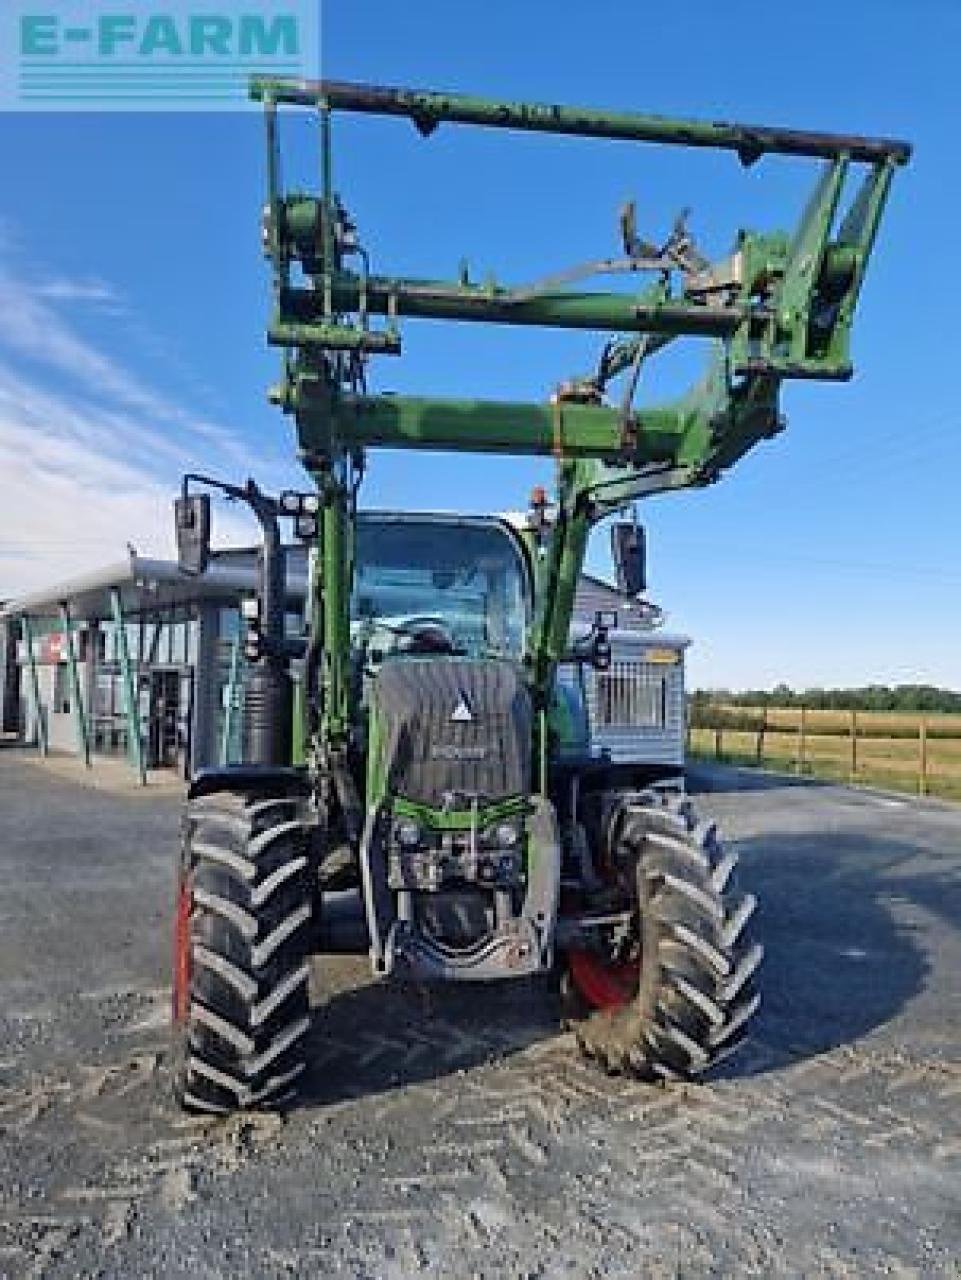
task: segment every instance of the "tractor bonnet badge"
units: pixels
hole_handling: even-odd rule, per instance
[[[474,718],[471,708],[467,700],[466,696],[462,693],[450,717],[451,722],[456,723],[472,723]]]

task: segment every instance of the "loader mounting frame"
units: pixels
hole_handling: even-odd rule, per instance
[[[321,500],[311,634],[317,637],[317,685],[308,695],[314,757],[328,762],[344,749],[352,717],[347,665],[353,517],[366,448],[385,447],[553,456],[558,464],[557,511],[537,593],[541,603],[528,655],[538,705],[545,708],[555,667],[567,641],[575,590],[592,524],[638,498],[668,490],[709,484],[759,442],[784,428],[778,397],[784,380],[844,380],[851,377],[850,336],[854,313],[895,170],[909,160],[911,146],[898,140],[643,115],[336,82],[254,79],[250,94],[265,106],[268,190],[263,223],[264,248],[273,268],[275,308],[268,340],[284,349],[283,375],[270,398],[295,420],[302,461],[316,481]],[[698,249],[681,215],[665,243],[653,244],[638,236],[632,204],[620,212],[621,253],[521,286],[470,282],[466,267],[458,280],[425,280],[373,273],[353,220],[334,187],[333,120],[338,112],[407,117],[425,138],[445,124],[732,151],[745,166],[775,154],[821,161],[809,202],[792,230],[739,230],[729,257],[712,263]],[[505,402],[369,394],[366,374],[371,356],[400,354],[402,317],[500,325],[587,329],[610,335],[595,370],[559,384],[543,402]],[[642,365],[682,336],[709,339],[714,349],[704,379],[673,402],[637,407],[634,398]],[[284,192],[280,185],[279,114],[285,106],[316,110],[320,132],[319,195]],[[640,291],[586,289],[584,281],[599,276],[651,277]],[[618,376],[626,384],[616,405],[605,397]],[[859,170],[854,195],[845,202],[846,179]]]

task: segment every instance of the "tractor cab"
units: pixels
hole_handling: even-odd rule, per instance
[[[351,648],[369,678],[389,657],[469,657],[519,661],[523,655],[532,606],[529,570],[516,537],[497,519],[448,515],[365,513],[358,516],[350,630]]]

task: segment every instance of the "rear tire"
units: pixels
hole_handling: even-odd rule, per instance
[[[620,890],[620,910],[630,906],[635,916],[630,940],[599,942],[596,950],[573,951],[567,955],[561,991],[565,1015],[582,1051],[610,1074],[630,1074],[645,1080],[687,1079],[704,1073],[743,1043],[748,1024],[761,1002],[753,982],[764,948],[749,943],[745,928],[757,904],[752,896],[734,893],[732,877],[737,855],[723,851],[713,824],[698,823],[690,803],[646,793],[622,798],[607,824],[605,876]]]
[[[175,1092],[182,1106],[191,1111],[222,1113],[286,1102],[305,1067],[303,1040],[309,1026],[308,986],[312,901],[308,833],[303,799],[225,791],[189,800],[184,817],[178,893],[174,967]]]

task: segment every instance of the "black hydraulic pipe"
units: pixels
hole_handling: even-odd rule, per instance
[[[282,543],[278,522],[273,509],[254,502],[253,506],[263,529],[263,542],[259,552],[260,593],[262,602],[262,632],[266,642],[265,648],[270,660],[276,664],[284,662],[284,622],[286,595],[286,551]]]

